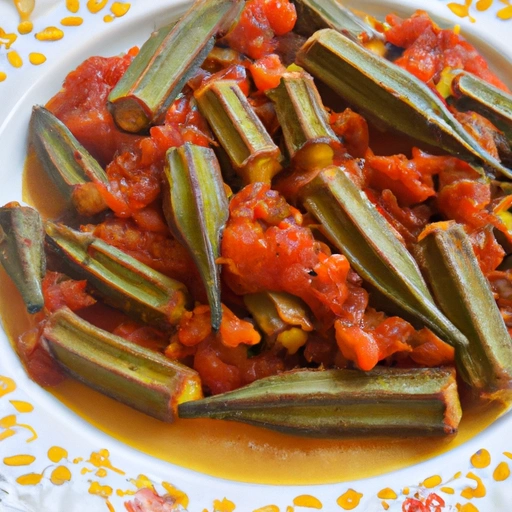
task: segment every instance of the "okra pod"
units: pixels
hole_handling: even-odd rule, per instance
[[[200,378],[195,371],[158,353],[100,329],[82,319],[66,307],[52,314],[46,322],[42,335],[42,344],[54,359],[66,373],[105,395],[147,414],[163,421],[172,422],[175,418],[178,405],[186,401],[200,399],[202,395]]]
[[[300,298],[284,292],[259,292],[261,293],[248,294],[244,296],[244,303],[260,330],[264,333],[267,346],[273,346],[276,342],[287,349],[288,353],[293,354],[306,343],[308,337],[307,333],[313,330],[313,325],[310,319],[311,315],[306,304]]]
[[[309,37],[316,31],[320,29],[330,28],[336,30],[346,36],[357,42],[364,43],[374,40],[384,42],[384,36],[349,9],[343,6],[339,0],[293,0],[297,10],[297,21],[295,30],[302,35]]]
[[[220,256],[220,239],[229,215],[227,198],[219,165],[213,150],[187,143],[180,147],[170,149],[167,153],[167,164],[165,168],[166,183],[164,193],[164,212],[172,233],[189,251],[197,266],[204,283],[210,306],[212,327],[215,331],[220,327],[222,312],[220,293],[220,266],[215,262]]]
[[[215,43],[216,37],[222,35],[239,14],[245,3],[240,0],[196,0],[184,16],[171,28],[162,29],[154,35],[134,60],[124,75],[109,95],[109,107],[118,126],[127,132],[141,132],[162,120],[167,109],[181,92],[186,83],[207,57]]]
[[[355,370],[298,370],[264,378],[237,390],[196,401],[181,404],[178,409],[180,418],[209,418],[242,422],[290,434],[314,437],[379,436],[383,435],[400,436],[425,436],[454,434],[457,430],[461,413],[454,368],[415,369],[377,368],[368,373]]]
[[[192,305],[185,285],[156,271],[115,247],[88,233],[78,232],[60,224],[46,222],[47,241],[50,247],[62,257],[62,262],[67,272],[73,277],[87,280],[90,286],[109,304],[148,323],[154,324],[163,328],[177,324],[185,310]]]
[[[436,299],[437,303],[444,313],[467,338],[470,344],[463,350],[467,350],[477,369],[477,379],[473,378],[471,382],[474,388],[490,392],[512,388],[512,341],[496,303],[488,282],[480,268],[469,239],[462,226],[453,222],[444,222],[430,225],[420,237],[416,256]],[[461,374],[465,370],[461,367]]]
[[[297,165],[306,170],[325,167],[333,163],[334,149],[339,142],[328,121],[327,113],[311,76],[306,73],[285,73],[280,81],[279,86],[266,92],[274,103],[278,119],[282,129],[287,150],[292,161]]]
[[[229,80],[221,80],[210,83],[194,93],[201,111],[208,121],[219,142],[226,152],[235,171],[243,178],[246,183],[259,182],[270,183],[272,177],[282,169],[280,163],[281,157],[280,150],[273,141],[262,122],[258,117],[237,83]]]
[[[0,208],[0,262],[20,292],[25,303],[28,312],[32,314],[41,310],[44,305],[44,298],[42,292],[42,280],[46,271],[46,259],[44,251],[44,229],[40,215],[35,209],[22,206],[17,203],[10,203]]]
[[[503,132],[507,138],[508,142],[512,145],[512,95],[498,88],[476,76],[468,72],[460,71],[455,74],[451,84],[452,93],[457,102],[457,106],[465,110],[474,110],[485,116]]]
[[[80,143],[66,126],[48,110],[40,106],[34,106],[30,123],[30,140],[35,152],[45,171],[54,182],[63,196],[72,203],[80,214],[86,216],[92,216],[108,208],[95,184],[108,185],[107,175],[100,165]]]

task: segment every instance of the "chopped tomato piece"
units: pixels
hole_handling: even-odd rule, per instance
[[[271,352],[264,352],[256,356],[250,357],[246,346],[241,344],[236,347],[228,347],[222,342],[220,337],[212,334],[202,342],[198,346],[193,365],[200,375],[203,383],[212,394],[216,394],[232,390],[259,379],[282,372],[287,369],[282,358]]]
[[[252,324],[239,318],[229,309],[223,305],[223,314],[220,328],[217,336],[223,345],[234,348],[241,344],[249,345],[254,345],[260,343],[261,337]],[[183,316],[178,328],[178,339],[184,346],[193,346],[198,344],[212,334],[210,309],[209,306],[201,305],[195,308],[193,312],[187,313]]]
[[[117,156],[106,168],[109,181],[108,187],[99,187],[100,192],[108,206],[120,217],[128,217],[134,212],[144,208],[153,202],[159,197],[161,189],[161,169],[159,165],[142,166],[140,159],[140,155],[132,152],[126,152]]]
[[[274,54],[270,54],[255,61],[250,67],[251,74],[258,90],[263,91],[277,87],[283,74],[286,70],[278,55]]]
[[[442,510],[445,506],[445,502],[438,494],[434,493],[430,493],[425,502],[425,506],[429,507],[430,512],[442,512]]]
[[[73,312],[83,308],[93,305],[96,301],[93,297],[86,292],[87,280],[77,281],[69,278],[62,273],[48,271],[45,276],[42,282],[42,286],[45,303],[45,308],[51,313],[65,306],[69,307]]]
[[[193,312],[189,312],[184,314],[180,322],[178,329],[178,339],[180,343],[186,346],[194,346],[198,344],[209,336],[211,332],[210,308],[206,305],[196,306]]]
[[[512,308],[512,270],[505,270],[503,271],[495,271],[491,272],[487,275],[491,288],[499,306],[502,308]]]
[[[368,197],[377,207],[380,212],[403,239],[407,246],[416,242],[418,236],[426,226],[432,214],[432,208],[426,204],[420,204],[410,208],[400,206],[396,198],[391,190],[385,188],[379,196],[371,191],[366,191]]]
[[[30,377],[39,384],[43,386],[55,386],[65,380],[65,375],[57,363],[42,346],[40,336],[45,323],[43,322],[36,328],[28,331],[21,335],[16,341],[16,348],[17,352],[24,364]]]
[[[343,145],[351,156],[361,158],[365,156],[369,146],[369,132],[368,125],[365,119],[360,115],[348,108],[340,113],[331,113],[329,119],[330,124],[336,135],[340,138]]]
[[[302,225],[302,216],[277,193],[264,184],[256,183],[246,187],[232,198],[230,205],[230,217],[223,235],[221,252],[225,278],[228,285],[238,294],[253,293],[266,290],[277,291],[285,291],[299,296],[310,306],[317,317],[322,321],[332,321],[334,312],[339,313],[347,294],[344,282],[348,274],[349,266],[344,256],[338,255],[329,259],[328,254],[321,254],[321,246],[314,238],[310,229]]]
[[[170,233],[161,208],[154,205],[152,205],[133,213],[132,218],[133,220],[141,230],[167,235]]]
[[[425,11],[417,11],[414,15],[405,20],[395,15],[389,15],[386,19],[391,28],[384,33],[388,42],[405,49],[403,55],[394,62],[404,68],[426,83],[437,84],[444,68],[463,69],[480,77],[504,91],[508,90],[505,84],[495,75],[490,71],[486,61],[470,43],[450,29],[440,29],[429,17]]]
[[[258,59],[273,52],[276,46],[274,35],[284,35],[293,29],[296,21],[296,14],[294,5],[289,0],[248,0],[237,24],[227,35],[224,40],[232,48],[254,59]]]
[[[243,382],[240,369],[236,365],[225,362],[220,356],[219,352],[207,341],[200,345],[194,358],[194,368],[199,374],[204,387],[212,394],[218,394],[233,390],[242,386]]]
[[[407,498],[404,502],[402,506],[402,512],[431,512],[431,510],[424,504],[420,501],[414,498]]]
[[[364,323],[350,325],[341,320],[336,320],[335,324],[336,340],[339,348],[344,357],[353,362],[361,369],[367,371],[375,367],[378,362],[398,353],[408,353],[413,350],[409,341],[415,334],[414,328],[406,321],[398,317],[391,317],[387,318],[381,313],[370,310],[369,314]]]
[[[297,19],[296,9],[294,4],[288,0],[264,0],[264,11],[267,18],[272,29],[277,36],[281,36],[293,30]]]
[[[454,348],[441,340],[431,331],[427,328],[423,328],[412,336],[411,343],[415,345],[410,355],[411,359],[417,363],[429,367],[433,367],[445,365],[449,365],[454,363]]]
[[[476,227],[480,227],[488,224],[491,220],[492,215],[484,208],[491,202],[491,194],[489,184],[470,180],[460,180],[444,187],[440,191],[438,195],[438,205],[440,210],[447,218]]]
[[[492,225],[470,232],[470,237],[473,249],[478,260],[482,272],[486,275],[495,270],[502,262],[506,252],[496,239]]]
[[[47,108],[66,124],[75,136],[102,165],[108,164],[117,152],[122,152],[136,148],[142,137],[138,135],[129,134],[122,131],[117,128],[111,115],[107,108],[107,98],[110,92],[122,76],[133,59],[133,55],[129,54],[121,57],[116,56],[108,58],[98,57],[92,57],[83,62],[76,70],[68,74],[64,82],[62,90],[53,97],[47,104]]]
[[[339,320],[335,322],[336,338],[338,346],[344,357],[349,360],[354,361],[361,370],[368,371],[375,367],[379,360],[379,348],[375,339],[370,333],[366,332],[360,327],[355,325],[346,326]]]
[[[422,202],[435,195],[432,173],[430,168],[421,165],[421,157],[418,159],[414,158],[410,160],[403,155],[385,156],[377,156],[369,155],[367,160],[370,170],[370,186],[379,190],[383,190],[387,189],[391,190],[401,205],[406,206]]]
[[[275,47],[274,36],[274,32],[271,27],[264,8],[264,0],[248,0],[243,10],[239,21],[233,30],[224,38],[230,47],[254,59],[258,59],[268,54],[273,53]]]

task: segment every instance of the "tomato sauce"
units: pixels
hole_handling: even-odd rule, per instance
[[[387,41],[406,50],[394,63],[403,67],[424,82],[438,84],[442,71],[446,68],[466,70],[478,76],[499,88],[508,91],[507,86],[490,70],[486,61],[473,46],[452,30],[448,29],[440,29],[429,17],[425,11],[419,11],[409,18],[403,19],[394,14],[387,15],[386,21],[392,27],[384,33]]]

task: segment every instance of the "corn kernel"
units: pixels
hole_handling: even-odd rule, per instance
[[[305,169],[314,169],[319,168],[321,169],[333,164],[334,152],[330,145],[323,143],[313,143],[305,146],[296,157],[298,164]]]
[[[286,348],[289,354],[292,355],[296,353],[307,341],[308,337],[307,333],[301,329],[296,327],[293,327],[281,333],[277,336],[277,340],[282,346]]]

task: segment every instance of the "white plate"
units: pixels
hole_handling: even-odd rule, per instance
[[[512,478],[507,470],[512,464],[511,414],[505,415],[482,433],[442,455],[404,469],[371,478],[319,485],[265,485],[240,483],[212,477],[163,461],[128,446],[94,426],[73,412],[54,397],[28,379],[5,336],[0,332],[0,511],[74,512],[110,510],[123,511],[124,503],[139,486],[154,485],[160,493],[172,491],[178,500],[192,512],[229,512],[233,511],[286,512],[318,509],[367,511],[400,510],[407,496],[436,492],[448,503],[444,510],[481,511],[508,511],[512,502]],[[125,15],[110,22],[105,21],[114,3],[110,0],[82,0],[78,13],[71,14],[63,1],[35,0],[34,33],[18,37],[10,49],[17,51],[24,64],[16,69],[8,62],[3,33],[0,29],[0,71],[8,75],[0,85],[0,204],[21,198],[21,173],[25,157],[27,125],[32,105],[44,103],[59,89],[65,74],[91,55],[114,55],[142,42],[154,28],[162,25],[184,9],[188,2],[135,0]],[[454,2],[406,0],[400,2],[353,0],[357,8],[380,15],[389,12],[408,13],[427,6],[439,20],[451,25],[458,23],[469,38],[479,40],[479,47],[489,57],[504,80],[512,82],[510,31],[512,27],[512,6],[508,0]],[[0,0],[0,27],[6,33],[16,33],[17,14],[8,0]],[[62,28],[65,34],[62,40],[52,43],[37,41],[32,34],[51,25]],[[237,453],[224,447],[217,464],[228,467],[237,457]],[[61,27],[60,20],[67,16],[80,16],[85,21],[78,27]],[[29,63],[30,52],[43,53],[48,59],[37,67]],[[378,461],[366,460],[365,464],[373,467],[373,474],[379,473]],[[100,8],[96,14],[88,10],[95,5]],[[293,475],[295,468],[290,464],[289,472]],[[255,449],[266,449],[261,443]]]

